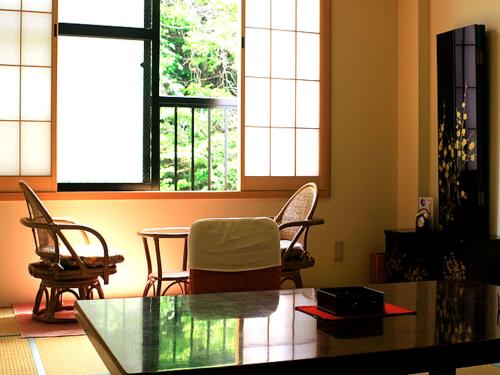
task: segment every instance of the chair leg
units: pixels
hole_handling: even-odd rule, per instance
[[[44,284],[41,284],[37,293],[33,309],[33,316],[39,316],[41,313],[40,307],[42,300],[43,296],[45,296],[45,304],[47,307],[48,301],[48,293],[47,288],[42,285]]]
[[[300,270],[296,270],[293,274],[293,279],[296,286],[296,288],[302,288],[303,286],[301,277],[300,272]]]
[[[88,299],[92,294],[92,289],[96,289],[101,299],[104,298],[102,289],[98,280],[94,285],[86,286],[78,286],[74,285],[66,286],[48,286],[42,281],[36,296],[32,316],[33,319],[47,323],[73,323],[77,321],[75,317],[61,315],[57,316],[56,313],[63,311],[73,311],[73,305],[63,305],[63,300],[62,298],[64,293],[71,293],[77,299]],[[42,300],[45,296],[45,307],[41,309]],[[72,289],[78,289],[78,293],[74,290]]]
[[[189,286],[190,286],[188,281],[187,281],[183,283],[183,294],[188,295],[186,294],[190,294]]]
[[[155,288],[154,284],[155,284],[154,280],[150,279],[149,278],[145,286],[143,293],[143,297],[147,297],[148,294],[150,289],[153,288],[153,295],[156,295]]]
[[[89,286],[86,288],[87,290],[85,298],[81,298],[84,299],[93,299],[94,297],[94,290],[96,290],[98,294],[99,299],[104,299],[104,295],[101,284],[100,283],[98,279],[94,284]]]
[[[293,282],[295,288],[302,288],[303,286],[301,277],[300,273],[300,269],[298,270],[288,271],[282,276],[281,285],[283,285],[285,281],[289,280]]]
[[[97,284],[93,287],[97,290],[99,298],[100,299],[104,299],[104,295],[102,287],[99,281],[97,281]]]

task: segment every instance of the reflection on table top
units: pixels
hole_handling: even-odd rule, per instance
[[[163,227],[161,228],[145,228],[139,231],[138,234],[144,237],[170,238],[183,238],[188,236],[190,227]]]
[[[417,310],[417,315],[380,318],[354,324],[354,319],[343,325],[327,324],[295,310],[296,305],[316,305],[315,289],[307,289],[258,292],[215,294],[188,296],[77,301],[76,308],[78,318],[110,370],[125,373],[158,372],[173,370],[213,369],[230,371],[255,370],[260,366],[276,369],[290,368],[306,370],[314,366],[327,366],[341,371],[389,371],[418,372],[444,366],[459,367],[500,361],[500,328],[497,324],[497,294],[500,290],[494,286],[463,281],[459,282],[427,282],[372,285],[377,289],[384,291],[386,302]],[[367,322],[369,326],[365,334],[360,329]],[[393,360],[397,353],[398,361]]]

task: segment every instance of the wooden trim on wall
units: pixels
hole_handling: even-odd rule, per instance
[[[58,16],[58,0],[53,0],[52,25],[52,68],[51,103],[51,175],[52,179],[50,189],[52,191],[57,191],[57,74],[58,38],[57,34]]]
[[[327,196],[330,196],[331,150],[332,145],[331,138],[332,104],[331,100],[332,80],[332,7],[330,0],[321,0],[320,25],[320,46],[322,53],[322,57],[320,61],[320,150],[320,180],[317,187]]]
[[[140,192],[58,192],[48,192],[40,191],[37,193],[42,200],[142,200],[159,199],[166,200],[173,199],[182,200],[187,199],[191,200],[196,199],[202,199],[206,200],[211,199],[228,200],[226,201],[246,199],[288,198],[294,193],[296,188],[288,190],[254,190],[234,192],[161,192],[156,191]],[[0,193],[0,201],[12,201],[25,200],[21,192],[17,192],[15,188],[12,192]],[[319,191],[320,198],[328,198],[325,191]]]

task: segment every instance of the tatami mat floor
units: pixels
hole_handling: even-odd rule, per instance
[[[78,375],[99,375],[108,374],[107,370],[91,343],[86,336],[51,337],[43,338],[20,338],[12,308],[0,308],[0,375],[63,375],[67,374]],[[457,375],[500,375],[500,364],[457,369]]]
[[[61,375],[65,374],[88,375],[108,374],[107,369],[87,337],[86,335],[78,336],[35,338],[21,338],[12,308],[0,308],[0,375]]]

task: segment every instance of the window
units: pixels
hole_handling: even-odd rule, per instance
[[[12,87],[0,89],[0,97],[16,102],[14,93],[19,92],[18,117],[0,113],[0,143],[9,136],[10,149],[0,147],[0,176],[20,176],[24,173],[34,174],[33,170],[23,166],[30,152],[45,152],[50,158],[31,158],[39,164],[37,172],[49,181],[48,190],[68,190],[267,190],[294,189],[305,181],[316,181],[323,190],[328,188],[330,68],[330,2],[326,0],[58,0],[57,44],[57,79],[35,74],[42,68],[49,69],[56,64],[25,65],[22,61],[0,62],[0,75],[19,69],[1,82],[10,82]],[[6,57],[17,54],[14,44],[28,43],[13,17],[0,24],[11,31],[0,34],[0,46],[8,45]],[[57,90],[57,114],[54,103],[48,117],[41,115],[41,102],[29,99],[36,82],[45,96],[55,101]],[[189,10],[188,14],[200,17],[191,21],[208,26],[205,31],[180,23],[187,22],[176,13],[181,7],[197,7],[206,13]],[[0,16],[16,12],[24,16],[25,9],[2,10],[17,2],[0,0]],[[181,86],[173,78],[173,67],[180,71],[187,65],[189,74]],[[225,20],[234,27],[222,34],[216,12],[228,12]],[[209,45],[215,45],[223,63],[218,66],[208,56]],[[46,1],[22,0],[23,7],[33,4],[40,8]],[[31,145],[23,155],[23,144],[38,142],[38,147]],[[180,35],[192,43],[187,47],[179,42]],[[36,10],[33,15],[52,15],[49,11]],[[46,22],[46,41],[53,28]],[[55,115],[57,115],[57,148],[55,142]],[[31,111],[30,117],[23,117],[26,111]],[[2,188],[6,177],[0,177]],[[29,103],[38,105],[28,110]]]

